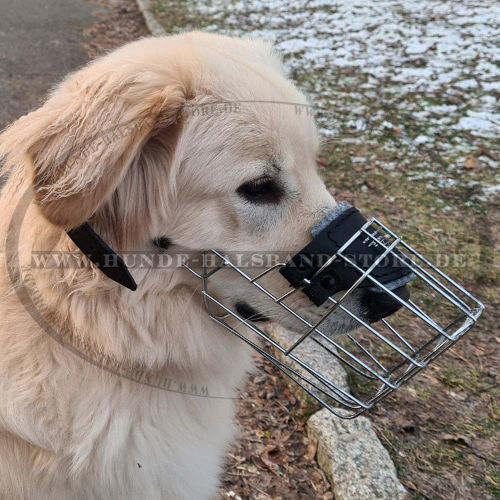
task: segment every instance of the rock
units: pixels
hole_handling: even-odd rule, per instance
[[[319,464],[331,482],[334,495],[336,500],[403,500],[409,495],[398,479],[395,468],[387,451],[382,445],[371,427],[369,420],[365,417],[361,416],[351,420],[347,420],[336,417],[324,408],[311,417],[308,422],[308,435],[313,439],[318,441],[317,458]]]
[[[321,409],[310,418],[307,425],[309,438],[317,442],[317,462],[330,481],[336,500],[401,500],[407,498],[407,492],[398,479],[395,467],[388,453],[379,440],[366,417],[360,416],[353,419],[343,419],[335,416],[326,409]],[[294,352],[301,359],[308,362],[317,371],[348,392],[350,391],[342,364],[314,342],[304,342],[298,346]],[[276,325],[272,325],[265,330],[273,339],[286,348],[297,339],[297,335]],[[290,381],[290,390],[305,404],[311,405],[316,402],[296,384]],[[281,353],[276,351],[278,359],[289,363]],[[305,370],[298,368],[302,373],[306,374]]]
[[[139,8],[144,18],[146,24],[150,32],[155,36],[163,36],[167,34],[164,29],[156,19],[151,10],[151,6],[153,2],[150,0],[136,0]]]
[[[340,363],[334,356],[327,354],[323,348],[311,340],[302,342],[294,351],[298,358],[308,363],[318,372],[347,392],[350,392],[346,377],[346,374]],[[274,324],[265,329],[272,338],[284,347],[287,348],[297,340],[298,334],[288,331],[276,324]],[[290,383],[290,389],[296,397],[309,406],[316,404],[315,400],[296,384]],[[278,351],[275,351],[279,360],[290,364],[290,360]],[[310,376],[306,370],[294,364],[293,367],[300,373],[306,376]]]

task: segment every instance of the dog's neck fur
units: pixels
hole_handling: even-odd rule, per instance
[[[125,498],[136,488],[134,476],[138,462],[153,477],[161,478],[165,463],[164,448],[170,449],[176,466],[190,468],[194,457],[187,452],[194,448],[201,457],[195,468],[208,471],[198,480],[208,489],[215,491],[218,464],[222,462],[224,447],[216,447],[213,452],[206,449],[206,428],[225,443],[233,436],[234,429],[231,419],[236,391],[252,361],[245,345],[210,322],[193,287],[180,270],[161,271],[156,280],[147,279],[149,289],[132,292],[108,281],[89,266],[83,269],[35,269],[33,277],[52,325],[70,328],[59,332],[65,340],[75,341],[77,349],[89,348],[89,356],[105,362],[109,367],[125,369],[123,378],[86,361],[58,343],[34,321],[13,290],[21,285],[10,281],[3,251],[0,255],[0,285],[3,295],[0,305],[0,370],[7,375],[0,384],[0,450],[7,455],[0,471],[1,492],[13,499],[21,487],[29,498],[68,498],[73,495],[66,477],[85,488],[86,494],[94,497]],[[75,250],[64,231],[47,224],[33,205],[26,214],[27,230],[20,233],[19,260],[25,271],[29,266],[33,249]],[[0,222],[2,234],[7,234],[6,226],[26,184],[17,182],[14,175],[6,187],[0,203],[6,218]],[[206,385],[203,397],[138,384],[134,381],[148,376],[200,388]],[[141,492],[131,497],[170,498],[169,482],[158,479],[139,484]],[[140,285],[142,276],[135,276]]]
[[[175,359],[175,353],[180,351],[192,352],[187,347],[183,348],[183,344],[192,342],[194,338],[204,336],[210,330],[219,330],[210,324],[199,297],[199,291],[185,271],[177,269],[161,270],[144,270],[138,272],[139,289],[133,293],[101,275],[87,260],[83,269],[63,270],[52,274],[50,270],[33,271],[35,286],[30,290],[39,296],[38,303],[43,302],[45,315],[62,341],[76,348],[84,357],[133,380],[147,372],[153,377],[165,374],[176,377],[181,376],[183,372],[197,373],[203,378],[203,360],[196,357],[189,359]],[[74,246],[66,241],[66,236],[61,234],[59,249],[75,251]],[[184,312],[177,324],[172,324],[169,320],[170,312],[175,310]],[[159,275],[155,281],[143,279],[147,273],[155,273]],[[149,289],[144,289],[140,284],[145,281],[149,283]]]
[[[84,359],[94,360],[99,365],[105,365],[133,380],[137,379],[137,374],[147,372],[154,377],[164,376],[179,377],[184,373],[197,374],[202,378],[206,376],[205,349],[214,349],[204,343],[214,336],[227,342],[227,334],[209,320],[199,294],[200,283],[184,269],[151,269],[134,271],[134,276],[140,285],[138,290],[134,292],[124,288],[105,277],[82,255],[83,268],[65,269],[31,269],[31,250],[41,250],[49,252],[79,252],[62,229],[47,224],[32,205],[24,217],[30,220],[30,227],[45,229],[29,234],[20,232],[19,261],[23,271],[24,285],[17,282],[17,287],[24,286],[55,335],[60,336],[60,340],[82,353]],[[98,228],[114,243],[118,244],[102,224]],[[6,189],[6,198],[13,194],[8,186],[16,183],[14,175]],[[187,347],[198,342],[200,347],[194,350]],[[178,318],[177,323],[173,324],[170,317]],[[182,353],[181,359],[176,359],[175,353]],[[148,283],[148,289],[140,286],[144,282]],[[53,342],[46,333],[47,342]],[[217,371],[222,367],[213,366]],[[220,342],[222,350],[225,344]]]

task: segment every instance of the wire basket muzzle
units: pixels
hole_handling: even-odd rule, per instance
[[[314,272],[294,282],[287,290],[278,292],[269,286],[274,272],[283,275],[290,261],[279,262],[256,273],[241,267],[228,255],[213,249],[204,253],[212,265],[203,267],[202,273],[187,266],[202,282],[202,292],[208,314],[213,320],[251,346],[295,382],[315,400],[336,415],[345,418],[352,418],[368,410],[415,375],[452,345],[474,325],[484,308],[482,304],[453,279],[449,277],[374,217],[362,223],[332,255],[327,255],[326,261],[316,262]],[[280,312],[298,326],[291,331],[284,332],[253,321],[238,314],[233,304],[218,298],[211,285],[220,272],[231,273],[235,280],[241,280],[263,299],[280,308]],[[311,317],[292,306],[295,294],[305,294],[314,302],[307,290],[311,290],[311,283],[334,263],[346,267],[352,275],[348,286],[344,285],[341,291],[330,292],[321,304],[321,318]],[[362,293],[386,293],[401,306],[397,313],[371,324],[358,308],[353,307],[353,296]],[[378,250],[369,262],[361,263],[352,253],[352,245],[357,242],[376,245]],[[355,327],[346,332],[331,331],[328,326],[336,316],[348,317]],[[375,271],[385,259],[388,265],[402,270],[391,279],[385,278]],[[401,279],[410,292],[410,298],[401,297],[395,289]],[[349,385],[339,371],[339,365],[345,370]]]

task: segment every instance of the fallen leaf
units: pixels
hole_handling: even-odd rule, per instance
[[[463,435],[444,434],[440,436],[444,441],[448,441],[466,445],[466,446],[470,447],[471,443],[471,440],[467,437]]]
[[[488,454],[494,451],[495,449],[495,445],[493,441],[488,439],[473,439],[470,445],[473,450],[476,451],[483,453]]]
[[[287,386],[283,392],[285,396],[288,400],[293,406],[296,404],[296,399],[295,397],[289,389]]]
[[[317,440],[313,440],[311,439],[307,445],[306,451],[303,456],[303,458],[307,461],[311,461],[314,457],[316,454],[317,448],[317,444],[318,444]]]
[[[266,446],[264,451],[260,456],[260,457],[262,461],[275,475],[279,475],[279,467],[275,462],[270,459],[269,454],[270,452],[277,451],[277,447],[273,445],[270,445]]]
[[[394,420],[394,424],[401,429],[406,432],[414,432],[415,430],[415,423],[411,420],[403,416],[399,416]]]
[[[467,169],[473,169],[478,167],[479,166],[479,162],[477,158],[472,155],[468,155],[466,158],[464,166]]]

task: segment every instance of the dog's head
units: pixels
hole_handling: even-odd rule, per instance
[[[190,33],[167,38],[147,39],[130,44],[74,74],[59,86],[42,108],[17,122],[23,133],[13,135],[30,160],[35,198],[43,215],[50,223],[67,230],[87,221],[117,250],[151,250],[159,237],[167,238],[174,248],[192,251],[214,248],[226,251],[296,252],[311,240],[311,227],[336,204],[318,174],[316,161],[319,145],[316,128],[306,100],[282,72],[279,59],[267,43],[198,33]],[[213,282],[213,292],[244,317],[254,320],[278,320],[293,329],[297,324],[257,290],[221,273]],[[356,291],[344,304],[353,312],[370,322],[394,311],[396,304],[389,296],[371,291]],[[291,306],[315,319],[324,315],[325,307],[316,307],[302,294],[294,294]],[[136,275],[140,288],[159,287],[166,274],[152,268]],[[357,323],[341,311],[329,319],[331,333],[353,329]],[[268,287],[285,292],[289,285],[277,272],[267,278]],[[198,286],[186,270],[178,270],[175,280]]]

